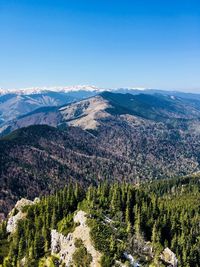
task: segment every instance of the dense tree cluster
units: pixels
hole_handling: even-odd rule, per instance
[[[27,197],[31,199],[37,196],[46,194],[50,192],[53,193],[53,188],[62,188],[71,181],[80,181],[84,184],[96,184],[100,181],[107,180],[112,181],[114,180],[132,182],[150,180],[164,177],[168,178],[176,176],[183,176],[195,172],[199,170],[200,154],[199,131],[195,130],[199,128],[199,121],[181,120],[174,124],[174,120],[164,123],[124,114],[108,117],[97,121],[100,125],[97,129],[85,131],[77,127],[70,127],[62,130],[44,125],[36,125],[20,129],[14,132],[0,140],[0,187],[1,185],[0,196],[1,200],[0,207],[0,212],[6,213],[12,207],[19,197]]]
[[[70,226],[65,224],[68,218],[69,223],[70,221],[70,213],[74,212],[77,208],[78,203],[83,199],[84,195],[84,191],[76,184],[76,186],[70,185],[63,190],[58,192],[54,195],[47,197],[43,197],[40,202],[34,205],[24,207],[23,212],[27,213],[26,214],[26,218],[19,221],[17,230],[15,233],[8,237],[9,247],[8,257],[4,261],[3,266],[7,267],[12,266],[20,266],[20,262],[25,256],[27,260],[27,266],[38,266],[38,261],[42,256],[49,251],[51,238],[50,235],[50,230],[53,229],[58,228],[65,233],[65,228]],[[66,218],[64,222],[61,219]],[[4,231],[5,234],[5,228]]]
[[[105,257],[109,263],[104,265],[109,267],[114,258],[119,258],[122,253],[126,249],[132,254],[144,259],[144,265],[146,260],[144,256],[149,256],[147,262],[153,258],[153,263],[158,263],[160,254],[163,249],[168,247],[177,255],[179,266],[199,266],[200,262],[200,229],[199,225],[200,217],[200,182],[198,177],[188,177],[182,178],[155,182],[148,184],[146,183],[138,187],[126,184],[115,184],[111,186],[107,184],[103,184],[96,188],[89,188],[87,195],[87,201],[89,200],[91,214],[93,210],[94,219],[90,220],[91,234],[97,249],[104,253],[104,261]],[[111,219],[110,224],[105,224],[107,216]],[[146,242],[151,241],[151,246]]]
[[[125,261],[124,252],[130,253],[136,258],[145,266],[149,266],[149,264],[162,264],[160,260],[160,253],[164,248],[168,247],[177,255],[179,266],[186,267],[198,267],[200,263],[200,229],[199,225],[200,219],[200,183],[199,176],[188,177],[166,180],[138,185],[133,185],[126,183],[118,183],[110,184],[105,182],[96,187],[90,185],[85,192],[79,185],[71,185],[51,196],[43,197],[39,203],[24,208],[27,217],[20,221],[16,233],[7,236],[5,229],[6,227],[5,221],[1,226],[0,231],[1,242],[7,243],[8,252],[2,252],[2,246],[0,243],[0,259],[4,267],[20,266],[20,262],[26,257],[26,266],[38,266],[38,261],[44,256],[49,254],[50,244],[50,230],[54,228],[66,235],[69,231],[73,231],[72,213],[78,209],[83,209],[89,214],[88,221],[91,231],[91,237],[94,243],[95,248],[102,253],[101,265],[104,267],[109,267],[117,261]],[[74,258],[76,262],[76,266],[87,266],[91,261],[91,256],[83,245],[79,239],[76,243],[77,249]],[[80,265],[79,260],[79,255],[83,255],[85,265]]]
[[[77,239],[75,242],[75,245],[76,249],[73,255],[72,256],[73,261],[73,265],[77,267],[89,267],[91,262],[92,262],[92,255],[88,252],[81,239]]]

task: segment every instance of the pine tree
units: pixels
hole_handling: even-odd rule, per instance
[[[111,201],[111,205],[113,213],[120,211],[121,211],[121,191],[119,186],[118,185],[118,184],[114,186],[113,193]]]
[[[134,211],[135,217],[134,228],[135,234],[138,239],[140,238],[142,234],[141,231],[141,215],[140,210],[137,204],[136,205]]]
[[[33,251],[34,257],[35,259],[39,259],[44,253],[44,240],[40,235],[40,234],[36,232],[33,245]]]
[[[25,247],[25,241],[23,235],[20,239],[18,247],[18,260],[22,259],[23,255],[24,257]]]

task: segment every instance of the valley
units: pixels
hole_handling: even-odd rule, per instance
[[[119,266],[170,266],[197,267],[199,263],[199,205],[200,119],[200,106],[198,100],[183,98],[160,94],[139,94],[104,92],[88,98],[58,106],[41,107],[5,123],[0,142],[0,211],[2,220],[0,231],[0,263],[5,267],[22,266],[26,267],[63,266],[80,266],[79,259],[83,257],[85,266],[100,266],[104,267]]]
[[[192,100],[176,99],[161,95],[147,95],[141,94],[137,95],[106,92],[96,96],[60,107],[50,107],[37,110],[20,118],[9,126],[11,133],[0,138],[0,165],[1,191],[0,212],[6,214],[9,210],[20,197],[26,197],[31,199],[46,193],[53,192],[55,188],[61,188],[71,181],[77,181],[84,185],[97,184],[103,180],[137,183],[141,183],[155,179],[186,175],[199,171],[200,151],[200,123],[199,119],[200,109]]]
[[[0,0],[0,191],[0,267],[200,267],[200,62],[200,1],[151,1],[147,0],[133,1],[113,1],[21,0]]]

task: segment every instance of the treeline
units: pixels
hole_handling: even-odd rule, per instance
[[[8,249],[7,256],[4,250],[4,256],[1,260],[4,267],[20,266],[21,262],[26,257],[25,266],[37,266],[40,259],[46,255],[49,255],[50,247],[50,229],[57,229],[65,234],[73,230],[73,218],[72,213],[78,209],[83,209],[89,214],[88,223],[91,229],[91,237],[96,248],[103,254],[101,264],[104,267],[111,267],[117,260],[125,262],[124,252],[130,253],[134,258],[138,258],[142,266],[149,266],[151,262],[155,266],[162,266],[160,259],[160,254],[164,248],[168,247],[177,255],[179,266],[184,267],[200,267],[200,229],[199,225],[200,219],[200,180],[198,176],[190,177],[160,181],[139,185],[133,185],[126,183],[118,183],[110,184],[105,182],[96,187],[91,185],[85,192],[78,184],[71,185],[51,196],[43,197],[40,202],[32,206],[25,207],[26,218],[20,221],[18,225],[17,231],[9,236],[5,232],[5,223],[1,225],[0,236],[2,241],[6,240]]]

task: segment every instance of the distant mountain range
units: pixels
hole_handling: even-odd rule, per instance
[[[94,86],[86,85],[78,85],[80,86],[57,87],[30,88],[22,89],[0,89],[0,135],[4,135],[10,132],[11,129],[15,129],[19,128],[17,125],[22,116],[31,115],[29,114],[35,111],[38,113],[42,108],[47,107],[46,112],[50,111],[49,107],[60,107],[64,105],[82,100],[99,94],[105,91],[113,92],[118,93],[137,95],[141,93],[154,95],[155,94],[160,94],[166,96],[176,97],[180,97],[185,99],[192,100],[198,107],[200,99],[200,95],[196,94],[185,93],[173,91],[166,91],[150,89],[138,89],[124,88],[110,89],[98,88]],[[30,121],[29,124],[35,124],[35,122]],[[54,126],[54,123],[46,123]],[[46,122],[43,120],[39,124]]]
[[[64,185],[70,181],[78,181],[86,185],[91,183],[95,184],[102,180],[140,182],[148,180],[184,175],[200,171],[200,100],[159,93],[145,94],[103,92],[87,98],[60,106],[39,108],[5,124],[8,135],[0,139],[0,183],[2,187],[0,191],[1,207],[0,211],[6,212],[19,197],[33,198],[41,193],[46,193]]]
[[[2,124],[0,131],[1,135],[7,134],[16,129],[33,125],[45,124],[56,127],[65,127],[69,125],[74,126],[79,126],[85,129],[93,129],[99,124],[98,119],[104,117],[108,117],[108,109],[111,113],[128,114],[133,115],[148,119],[159,121],[164,121],[172,119],[196,119],[200,117],[200,100],[197,99],[181,98],[174,95],[154,94],[140,94],[126,93],[121,94],[118,93],[104,92],[89,98],[75,102],[75,99],[84,98],[86,97],[86,90],[81,96],[79,92],[77,96],[70,100],[68,95],[68,101],[73,103],[68,103],[62,106],[58,105],[60,100],[60,103],[64,102],[64,97],[62,98],[60,94],[57,102],[55,100],[55,91],[53,94],[54,99],[51,98],[45,107],[41,107],[18,117]],[[43,94],[38,96],[45,100],[47,96]],[[49,104],[54,101],[57,105],[52,106]],[[98,91],[90,91],[93,93]],[[48,97],[50,97],[50,93],[48,93]]]
[[[20,116],[22,116],[37,109],[42,107],[59,106],[69,103],[73,102],[96,95],[104,91],[111,91],[122,92],[120,91],[126,92],[127,89],[108,89],[98,88],[94,86],[88,85],[77,85],[79,86],[55,87],[37,87],[21,89],[0,89],[0,131],[3,131],[5,128],[5,124],[12,120],[16,119]],[[132,93],[138,93],[138,90],[131,90]]]
[[[76,86],[78,87],[55,88],[34,88],[15,90],[6,90],[0,89],[0,125],[1,127],[6,123],[18,117],[26,114],[41,107],[52,106],[58,106],[92,96],[96,94],[99,90],[97,91],[95,87],[89,86]]]

